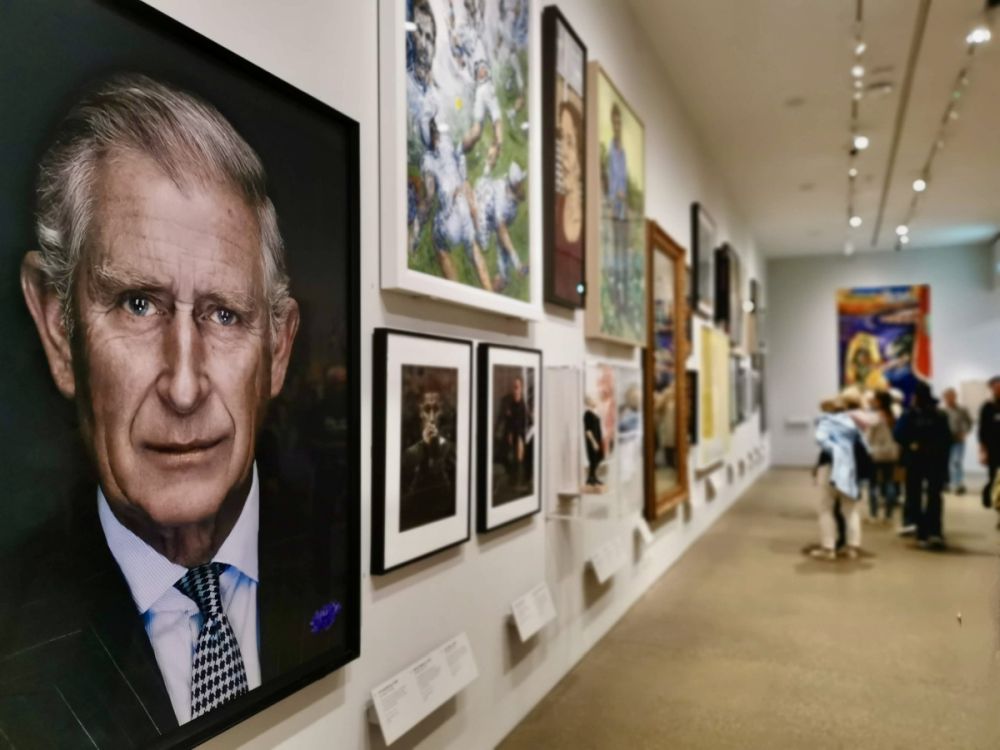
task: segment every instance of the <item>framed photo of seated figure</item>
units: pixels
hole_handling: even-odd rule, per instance
[[[360,285],[358,123],[140,2],[108,0],[35,0],[2,7],[0,155],[5,217],[0,226],[4,294],[0,294],[0,327],[9,357],[0,379],[4,415],[0,435],[5,464],[0,561],[0,746],[122,748],[194,746],[359,656],[360,647]]]
[[[535,350],[480,343],[478,350],[479,428],[478,451],[478,498],[477,531],[487,532],[541,511],[541,436],[542,352]]]
[[[378,0],[380,145],[381,289],[428,297],[524,320],[539,320],[542,314],[542,244],[531,237],[530,211],[540,166],[537,122],[529,114],[538,86],[537,45],[532,44],[535,13],[531,2],[426,0]]]
[[[372,574],[383,574],[470,539],[470,465],[472,410],[472,342],[389,329],[374,330],[373,367]]]
[[[685,284],[685,251],[653,221],[647,221],[647,265],[650,275],[647,314],[648,341],[644,353],[645,379],[645,516],[652,520],[660,517],[687,499],[688,493],[688,380],[685,370],[688,348],[685,323],[687,306],[684,296]]]

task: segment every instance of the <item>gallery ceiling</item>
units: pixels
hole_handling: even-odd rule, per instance
[[[914,62],[909,106],[901,124],[895,167],[888,182],[878,242],[873,242],[914,31],[923,0],[880,0],[861,3],[866,95],[859,102],[858,130],[870,138],[870,146],[857,157],[855,212],[863,220],[859,229],[848,228],[847,198],[856,14],[859,0],[628,0],[640,26],[646,29],[668,77],[713,162],[751,226],[758,247],[768,256],[841,253],[849,239],[858,253],[893,249],[896,241],[895,227],[905,219],[916,180],[934,142],[957,76],[967,57],[966,34],[983,19],[984,0],[930,0],[923,40]],[[970,79],[958,102],[959,117],[948,125],[946,143],[935,158],[932,176],[909,226],[912,248],[988,241],[1000,228],[1000,26],[992,42],[977,49]]]

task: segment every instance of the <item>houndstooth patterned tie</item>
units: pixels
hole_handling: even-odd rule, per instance
[[[191,717],[196,718],[247,692],[248,686],[244,664],[237,640],[221,604],[219,577],[227,566],[220,563],[208,563],[191,569],[174,586],[196,603],[203,617],[203,623],[197,639],[192,664],[191,693]]]

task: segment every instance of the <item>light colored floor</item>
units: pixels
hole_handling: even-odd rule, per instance
[[[871,554],[858,561],[821,562],[804,557],[801,549],[818,538],[812,487],[805,471],[772,470],[745,495],[628,613],[499,746],[505,750],[551,748],[910,748],[1000,749],[1000,654],[997,649],[1000,558],[994,512],[982,509],[977,494],[946,498],[945,535],[954,548],[944,553],[922,552],[884,528],[864,526],[863,548]]]

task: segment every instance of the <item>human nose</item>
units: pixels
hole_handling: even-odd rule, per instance
[[[205,371],[205,343],[193,315],[177,312],[170,322],[167,334],[164,339],[164,366],[158,382],[159,395],[172,410],[181,414],[188,414],[196,410],[208,392],[208,383]]]

